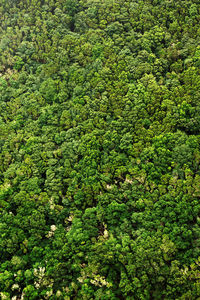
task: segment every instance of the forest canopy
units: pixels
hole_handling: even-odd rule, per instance
[[[94,0],[14,0],[0,0],[0,234],[0,298],[5,300],[32,299],[134,300],[163,299],[191,300],[200,298],[200,93],[200,3],[196,0]]]

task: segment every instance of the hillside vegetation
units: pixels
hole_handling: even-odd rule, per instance
[[[193,300],[200,298],[200,2],[196,0],[48,0],[0,0],[0,234],[0,298],[6,300],[33,299],[115,300],[119,299],[136,300],[160,299]]]

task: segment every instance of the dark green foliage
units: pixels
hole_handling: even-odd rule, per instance
[[[199,269],[200,261],[200,149],[200,6],[199,1],[178,1],[158,0],[119,1],[34,0],[14,1],[2,0],[0,4],[1,29],[0,34],[0,299],[97,299],[101,300],[196,299],[200,297]]]

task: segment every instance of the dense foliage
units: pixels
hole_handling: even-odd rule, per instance
[[[0,0],[0,9],[0,224],[0,299],[98,299],[102,300],[129,299],[197,299],[200,295],[200,71],[200,4],[198,0],[83,0]]]

